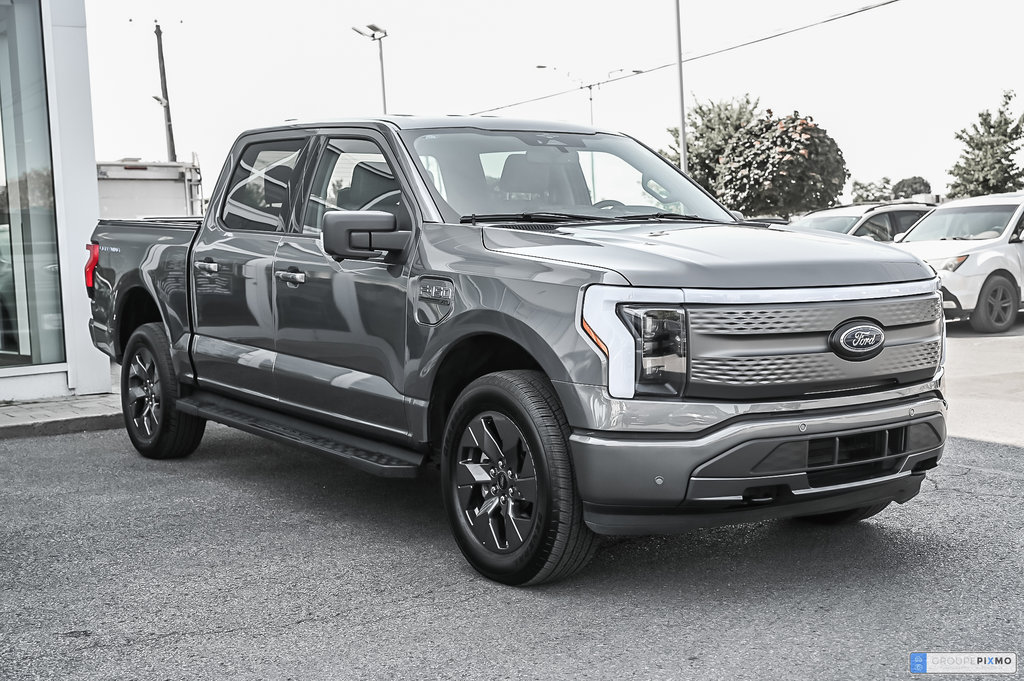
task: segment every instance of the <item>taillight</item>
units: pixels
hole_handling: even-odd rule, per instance
[[[91,243],[86,245],[89,256],[85,268],[85,282],[88,295],[91,299],[94,294],[94,271],[98,263],[99,255],[99,245],[95,243]]]

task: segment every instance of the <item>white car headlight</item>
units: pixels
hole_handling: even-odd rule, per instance
[[[936,272],[947,271],[954,272],[965,262],[968,257],[967,255],[963,255],[955,257],[931,260],[926,261]]]

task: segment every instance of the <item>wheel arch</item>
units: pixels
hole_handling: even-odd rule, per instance
[[[119,362],[123,359],[123,355],[129,339],[136,329],[146,323],[157,322],[166,325],[159,306],[156,300],[148,290],[139,282],[123,291],[119,297],[114,318],[114,333],[112,334],[114,343],[115,359]]]
[[[499,371],[523,369],[540,371],[550,380],[568,380],[568,373],[564,363],[550,346],[536,331],[517,320],[504,316],[500,322],[479,320],[465,327],[465,333],[447,343],[444,349],[431,364],[435,365],[429,385],[429,399],[426,420],[426,438],[433,452],[438,452],[448,414],[457,397],[471,382],[484,375]]]
[[[1015,275],[1009,270],[1003,267],[997,269],[992,271],[986,278],[983,287],[996,275],[1001,275],[1008,279],[1014,287],[1017,293],[1018,303],[1021,299],[1021,293],[1022,287],[1021,283]]]

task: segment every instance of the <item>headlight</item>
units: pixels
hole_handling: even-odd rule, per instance
[[[968,257],[967,255],[963,255],[950,258],[930,260],[926,261],[937,273],[944,270],[952,272],[955,271],[965,262]]]
[[[682,394],[686,376],[686,357],[685,312],[679,308],[654,307],[639,305],[619,305],[619,315],[631,331],[635,339],[636,395],[677,396]]]
[[[612,397],[623,399],[654,396],[669,397],[681,395],[685,386],[687,367],[687,352],[685,314],[682,305],[684,299],[681,289],[646,288],[602,285],[592,285],[583,290],[579,331],[602,356],[606,357],[608,389]]]

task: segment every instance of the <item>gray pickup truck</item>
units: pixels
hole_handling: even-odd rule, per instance
[[[93,234],[86,271],[93,342],[122,365],[121,388],[126,431],[143,457],[184,458],[199,446],[207,420],[330,454],[370,474],[415,477],[430,461],[439,465],[445,504],[456,544],[479,573],[507,584],[535,584],[571,575],[589,561],[598,535],[670,533],[692,528],[792,517],[833,524],[857,521],[912,498],[944,449],[946,404],[942,391],[944,324],[935,273],[915,257],[891,247],[840,236],[802,234],[739,220],[657,154],[628,136],[575,126],[488,118],[388,118],[291,125],[246,132],[234,143],[203,220],[101,221]]]

